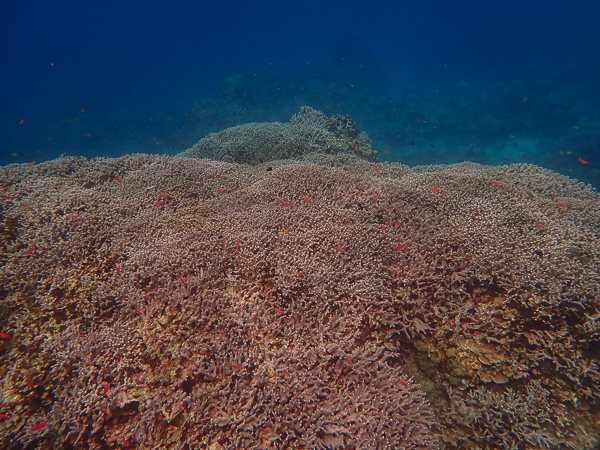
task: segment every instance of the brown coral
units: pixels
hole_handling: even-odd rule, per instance
[[[539,168],[522,165],[494,168],[472,165],[410,169],[399,165],[373,165],[349,156],[324,156],[320,153],[298,161],[279,161],[253,167],[193,159],[141,155],[99,160],[63,159],[32,167],[16,166],[0,169],[0,176],[10,197],[1,205],[2,223],[12,224],[3,245],[1,328],[12,336],[2,342],[0,370],[4,381],[0,412],[11,415],[0,434],[2,444],[98,446],[132,443],[141,446],[316,448],[436,448],[438,432],[445,446],[589,445],[598,431],[598,332],[598,226],[597,193],[591,188]],[[545,421],[535,422],[535,410],[519,409],[523,425],[507,438],[495,411],[467,420],[492,400],[521,404],[528,395],[516,380],[534,382]],[[582,433],[568,432],[575,421]]]

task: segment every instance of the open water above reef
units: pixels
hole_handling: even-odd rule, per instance
[[[251,121],[286,121],[304,104],[330,114],[350,114],[372,139],[381,159],[409,164],[453,163],[466,160],[486,164],[518,162],[534,163],[600,186],[600,92],[597,88],[600,56],[600,8],[595,2],[579,1],[576,8],[564,1],[536,2],[509,1],[494,5],[467,0],[450,3],[430,0],[411,4],[366,4],[358,1],[305,2],[301,4],[232,2],[207,4],[203,2],[63,2],[58,6],[39,1],[3,5],[0,16],[3,104],[0,114],[0,164],[39,162],[63,155],[112,156],[141,152],[177,155],[208,133]]]

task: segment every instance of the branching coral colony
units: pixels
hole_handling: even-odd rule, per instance
[[[252,166],[202,160],[141,155],[112,159],[65,158],[31,167],[11,166],[0,169],[4,198],[0,204],[1,269],[0,350],[0,447],[5,448],[323,448],[591,448],[599,442],[599,349],[598,192],[563,176],[527,164],[492,168],[470,164],[418,168],[365,162],[351,155],[323,156],[321,151],[298,161],[278,161]]]
[[[351,117],[346,115],[335,115],[328,118],[321,112],[305,105],[288,123],[249,123],[227,129],[207,136],[181,155],[188,157],[217,159],[221,161],[254,164],[264,163],[268,161],[301,157],[316,152],[328,154],[352,154],[375,162],[377,153],[372,147],[371,142],[366,133],[360,131]]]

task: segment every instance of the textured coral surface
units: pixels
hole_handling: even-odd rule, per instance
[[[598,443],[600,399],[600,303],[599,296],[600,196],[592,188],[546,170],[526,165],[488,167],[470,164],[413,168],[397,165],[374,165],[351,156],[321,156],[321,152],[298,161],[279,161],[250,166],[196,159],[135,155],[114,159],[65,158],[38,165],[0,167],[3,198],[0,204],[0,448],[303,448],[310,449],[397,448],[591,448]]]
[[[359,131],[353,119],[346,115],[335,115],[328,119],[323,113],[305,105],[287,123],[272,122],[268,123],[248,123],[232,127],[217,133],[210,134],[198,142],[190,149],[180,155],[187,157],[206,158],[222,161],[249,164],[257,164],[275,160],[301,157],[316,152],[324,152],[328,154],[346,153],[355,155],[374,162],[377,158],[377,152],[373,150],[370,140],[366,133]]]

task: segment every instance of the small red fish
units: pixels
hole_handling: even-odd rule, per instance
[[[406,244],[400,244],[402,245],[398,245],[396,248],[396,249],[400,249],[406,246]]]
[[[152,206],[156,207],[160,205],[161,204],[161,200],[159,200]]]
[[[0,332],[0,338],[4,338],[6,339],[10,338],[10,335],[6,333],[2,332]]]
[[[499,186],[499,183],[494,181],[490,181],[490,183],[496,186]]]
[[[289,206],[292,204],[288,203],[281,203],[281,206]]]
[[[121,178],[117,177],[114,177],[114,181],[121,181]]]
[[[225,332],[223,330],[219,329],[218,328],[218,332],[224,336],[225,336]]]
[[[41,428],[45,426],[48,422],[48,420],[45,421],[37,425],[33,428],[33,431],[36,431]]]
[[[335,246],[335,248],[342,252],[346,252],[347,251],[343,248],[338,246]]]
[[[103,394],[105,395],[110,388],[111,387],[111,383],[109,382],[107,382],[103,390]]]
[[[432,191],[437,192],[439,192],[439,189],[434,187],[429,187]]]
[[[400,379],[399,381],[404,387],[408,387],[408,384],[404,381]]]
[[[299,275],[304,275],[303,272],[299,271],[296,271],[296,274]]]
[[[373,166],[375,170],[375,171],[379,172],[379,170],[377,166]]]
[[[582,158],[580,156],[578,159],[580,163],[584,164],[584,165],[588,164],[588,162]]]
[[[240,246],[240,242],[238,238],[236,244],[236,250],[239,251]]]
[[[28,255],[29,255],[34,252],[34,249],[30,249],[26,251],[25,254]]]
[[[241,369],[241,365],[233,365],[233,368],[236,369]]]
[[[305,203],[308,204],[309,202],[308,203],[308,199],[305,195],[304,200],[305,198]]]
[[[10,415],[2,413],[0,413],[0,418],[6,418],[10,417]]]
[[[375,200],[379,198],[381,196],[379,194],[375,196],[374,199]]]
[[[179,278],[182,283],[186,286],[187,286],[187,284],[181,275]]]
[[[274,307],[275,311],[279,313],[283,313],[284,311],[276,307]]]
[[[563,203],[562,203],[556,203],[557,208],[558,207],[563,207],[567,205]]]

